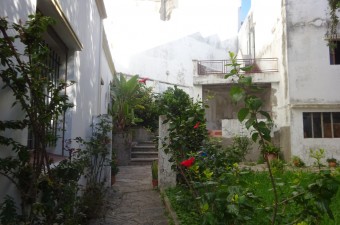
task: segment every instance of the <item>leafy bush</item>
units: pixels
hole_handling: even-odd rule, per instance
[[[154,132],[158,129],[159,117],[159,111],[158,106],[156,102],[157,96],[152,92],[152,88],[151,87],[147,87],[144,85],[140,84],[140,88],[137,92],[138,104],[136,105],[135,112],[135,116],[140,120],[136,121],[136,126],[141,126],[145,128],[151,130],[149,131]]]
[[[226,148],[226,150],[228,157],[231,162],[240,162],[244,160],[247,153],[249,152],[251,144],[250,139],[244,136],[234,136],[233,139],[232,145]]]
[[[162,145],[166,153],[171,153],[170,161],[174,163],[173,169],[177,170],[181,168],[180,163],[190,157],[192,153],[198,152],[201,148],[202,144],[207,137],[207,133],[205,121],[205,112],[202,103],[198,102],[194,103],[192,99],[183,90],[179,89],[175,85],[175,88],[170,88],[161,95],[158,100],[158,104],[160,105],[160,112],[166,116],[164,123],[169,123],[169,136],[164,139]]]
[[[189,201],[194,203],[190,212],[199,217],[203,224],[211,225],[220,224],[250,224],[301,224],[305,223],[313,225],[320,224],[325,216],[331,220],[335,218],[331,209],[331,200],[338,190],[339,181],[335,172],[331,174],[327,171],[309,176],[304,181],[297,173],[284,178],[281,174],[287,174],[284,170],[284,162],[279,160],[270,162],[266,156],[268,172],[262,175],[260,180],[256,179],[251,181],[252,177],[259,177],[257,173],[241,170],[235,162],[240,159],[248,144],[244,144],[240,139],[235,144],[235,150],[230,152],[221,149],[218,142],[212,142],[207,139],[205,127],[197,122],[197,115],[201,116],[199,122],[204,118],[204,110],[191,102],[186,94],[176,88],[168,91],[161,102],[169,104],[162,107],[168,119],[164,122],[169,122],[169,132],[168,143],[162,144],[166,151],[172,154],[171,160],[175,164],[174,169],[182,175],[185,185],[183,185],[192,196]],[[280,149],[271,142],[271,130],[273,125],[269,114],[261,109],[263,103],[261,99],[252,93],[260,90],[253,82],[251,77],[239,74],[239,70],[250,71],[251,67],[240,68],[235,55],[230,53],[232,70],[226,77],[235,76],[237,83],[233,84],[230,92],[233,100],[238,101],[243,100],[245,107],[238,112],[238,119],[245,122],[247,129],[252,128],[252,140],[260,145],[262,151],[278,153]],[[257,120],[259,116],[265,117],[266,121]],[[178,192],[178,198],[183,197],[182,192]],[[273,195],[267,194],[273,191]]]
[[[272,169],[274,174],[278,173],[282,173],[284,171],[285,167],[285,162],[283,160],[279,159],[272,159],[270,162]]]
[[[292,162],[294,166],[298,167],[302,167],[306,165],[305,164],[301,158],[297,156],[293,156],[292,158]]]
[[[177,213],[185,213],[186,220],[197,219],[202,222],[197,224],[242,224],[246,225],[265,224],[269,224],[271,219],[269,215],[273,208],[274,195],[268,195],[268,191],[271,189],[270,180],[266,172],[237,171],[236,167],[229,172],[223,175],[220,181],[216,182],[212,181],[201,184],[198,188],[202,190],[202,195],[198,198],[189,200],[187,191],[181,187],[176,187],[176,191],[166,195],[171,195],[174,200],[170,200],[172,205],[182,205],[182,208],[174,207]],[[322,224],[323,225],[333,225],[338,224],[340,218],[340,214],[338,210],[340,199],[339,176],[332,177],[327,174],[317,174],[309,172],[295,171],[285,171],[277,174],[277,180],[279,197],[279,211],[277,219],[278,224],[291,224],[306,223],[310,225]],[[174,203],[175,199],[183,200]],[[185,192],[187,197],[183,197]],[[197,202],[200,206],[195,206]]]
[[[200,225],[201,223],[200,216],[198,212],[196,210],[195,200],[190,192],[185,188],[178,186],[174,188],[165,189],[165,193],[169,200],[171,204],[171,207],[174,209],[179,220],[181,225]]]

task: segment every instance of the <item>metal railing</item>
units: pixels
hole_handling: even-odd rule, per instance
[[[241,59],[237,60],[237,63],[241,65],[239,66],[242,67],[251,65],[253,66],[251,70],[244,73],[259,73],[278,72],[278,62],[277,58],[258,58],[256,59]],[[226,66],[232,62],[229,60],[200,60],[202,61],[197,61],[198,63],[197,68],[198,66],[198,75],[219,74],[225,74],[229,73],[232,68],[231,66]]]

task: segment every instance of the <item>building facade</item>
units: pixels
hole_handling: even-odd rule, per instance
[[[251,8],[238,33],[238,57],[243,65],[254,64],[254,71],[248,75],[253,77],[253,81],[265,89],[262,98],[265,102],[264,109],[270,112],[275,124],[273,131],[274,141],[279,144],[287,161],[293,155],[299,156],[309,164],[313,163],[309,154],[310,149],[324,148],[326,152],[326,157],[334,157],[340,159],[340,96],[337,91],[337,87],[340,80],[340,66],[336,58],[339,58],[339,45],[337,45],[335,51],[331,51],[325,39],[329,21],[328,0],[319,1],[265,0],[253,0]],[[208,127],[212,130],[221,130],[222,136],[230,138],[234,135],[248,132],[238,123],[236,115],[238,107],[231,103],[228,90],[232,81],[223,79],[223,71],[216,69],[216,65],[225,65],[221,59],[219,62],[195,62],[194,81],[195,90],[203,96],[212,95],[216,98],[208,104],[211,106],[207,113]]]
[[[44,40],[49,47],[54,57],[50,64],[53,66],[54,71],[58,71],[56,79],[65,79],[68,81],[75,81],[75,84],[66,89],[70,102],[74,104],[73,108],[67,110],[64,115],[59,118],[55,125],[58,139],[56,144],[49,147],[49,152],[52,156],[61,157],[67,157],[69,153],[66,150],[65,142],[69,139],[73,139],[77,137],[81,137],[85,139],[91,135],[91,129],[90,125],[95,117],[101,114],[107,114],[107,109],[110,98],[109,94],[111,81],[115,72],[114,66],[104,28],[103,21],[106,17],[106,10],[102,0],[75,1],[61,0],[4,0],[0,2],[0,17],[7,17],[8,21],[18,23],[19,20],[26,21],[29,15],[39,12],[46,16],[50,16],[56,20],[56,24],[52,26],[44,36]],[[14,120],[25,118],[19,106],[11,107],[14,99],[12,93],[7,89],[1,89],[0,94],[0,121]],[[14,138],[24,145],[29,145],[33,140],[30,139],[30,133],[28,129],[17,131],[0,131],[3,136]],[[5,195],[10,193],[14,190],[12,186],[4,177],[0,176],[0,200]],[[4,146],[0,146],[0,157],[5,157],[14,154],[12,150]],[[3,81],[0,79],[0,86],[3,87]]]

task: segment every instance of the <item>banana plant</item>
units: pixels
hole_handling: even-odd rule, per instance
[[[137,106],[138,108],[138,98],[137,94],[140,87],[140,84],[138,80],[138,75],[133,76],[127,80],[124,74],[120,73],[120,74],[114,76],[114,81],[111,87],[111,95],[112,103],[109,109],[109,114],[113,117],[114,130],[118,132],[120,131],[124,131],[139,120],[135,116],[134,111]]]

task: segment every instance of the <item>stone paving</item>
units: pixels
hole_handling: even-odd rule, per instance
[[[165,214],[165,209],[158,190],[153,190],[151,182],[151,169],[150,164],[146,166],[123,166],[119,167],[119,172],[116,176],[116,181],[108,194],[108,207],[104,218],[92,222],[91,225],[168,225],[168,220]]]

